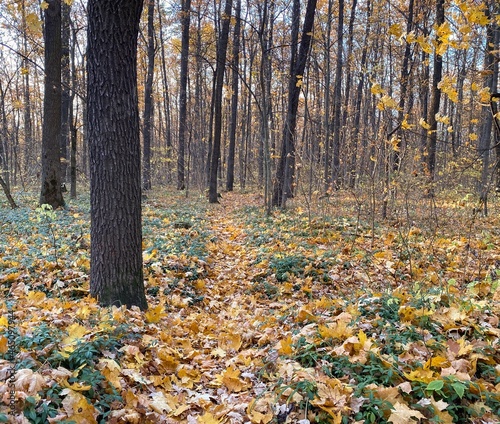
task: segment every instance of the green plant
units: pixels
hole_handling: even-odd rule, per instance
[[[59,262],[57,240],[55,230],[55,223],[57,219],[57,216],[51,205],[47,204],[41,204],[36,210],[37,216],[36,218],[39,223],[45,224],[48,229],[51,236],[52,243],[52,247],[54,251],[54,254],[56,265],[59,266]]]

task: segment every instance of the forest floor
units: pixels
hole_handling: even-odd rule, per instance
[[[38,210],[29,196],[18,198],[21,208],[13,211],[0,202],[0,281],[3,297],[0,324],[0,422],[35,423],[299,423],[500,423],[500,220],[478,216],[466,199],[438,201],[400,210],[384,221],[370,213],[371,209],[345,193],[312,202],[294,200],[288,209],[265,216],[262,198],[254,194],[225,193],[219,205],[209,205],[204,195],[150,194],[143,207],[144,268],[149,310],[99,307],[89,295],[89,200],[70,201],[66,211]],[[12,355],[16,369],[11,373]]]

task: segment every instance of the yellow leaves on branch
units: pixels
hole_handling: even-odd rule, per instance
[[[458,101],[458,92],[456,88],[457,80],[455,76],[449,75],[444,75],[438,85],[438,87],[442,93],[446,94],[452,102],[457,103]]]

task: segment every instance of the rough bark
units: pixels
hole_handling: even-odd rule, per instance
[[[241,0],[237,0],[235,11],[235,17],[236,21],[233,38],[232,61],[232,81],[231,116],[229,140],[229,144],[227,164],[227,170],[226,191],[232,191],[234,187],[234,178],[235,158],[236,142],[237,118],[239,94],[239,66],[240,44],[241,20],[240,21],[241,7]]]
[[[178,155],[177,164],[178,168],[177,179],[177,190],[185,190],[185,138],[187,123],[187,90],[188,70],[189,48],[190,7],[191,5],[191,0],[182,0],[181,23],[182,28],[181,47],[181,63],[180,76],[179,99],[179,123],[178,146]]]
[[[97,298],[101,305],[125,305],[129,307],[135,305],[142,309],[147,308],[143,282],[141,216],[140,134],[137,87],[137,66],[136,62],[138,30],[143,0],[120,2],[113,0],[88,0],[88,60],[87,64],[88,82],[87,86],[91,208],[91,269],[90,273],[91,295]]]
[[[297,114],[301,85],[298,80],[303,78],[309,51],[312,39],[312,33],[317,0],[308,0],[306,9],[299,53],[296,59],[292,47],[291,66],[292,71],[290,77],[287,110],[283,133],[283,138],[281,154],[277,169],[272,202],[273,206],[285,207],[286,200],[292,196],[292,186],[295,164],[295,137]]]
[[[61,174],[60,151],[61,129],[61,6],[61,0],[47,0],[48,5],[44,12],[44,36],[45,54],[44,59],[45,67],[43,113],[42,140],[42,166],[40,204],[49,204],[55,209],[65,205],[61,188]]]
[[[440,107],[441,91],[439,87],[442,77],[443,62],[442,57],[438,52],[441,41],[438,40],[436,50],[435,48],[433,63],[433,74],[431,90],[431,99],[429,111],[428,123],[430,127],[429,129],[426,149],[427,157],[427,169],[431,183],[434,181],[436,162],[437,134],[437,123],[436,116],[439,111]],[[436,26],[438,27],[443,24],[445,19],[444,10],[444,0],[436,0]],[[432,194],[432,188],[431,190],[429,194]]]
[[[342,130],[341,126],[342,106],[342,89],[343,59],[342,55],[343,47],[343,42],[344,0],[338,0],[338,9],[339,19],[337,27],[337,53],[335,75],[335,81],[333,97],[333,128],[332,179],[332,184],[334,188],[340,188],[340,158],[341,136]]]
[[[154,27],[154,0],[148,0],[148,23],[147,27],[148,41],[147,54],[148,60],[146,84],[145,85],[144,110],[143,121],[143,175],[143,190],[150,190],[152,185],[151,180],[151,152],[152,136],[153,120],[154,116],[153,111],[153,87],[154,65],[155,58]]]
[[[63,183],[66,181],[69,158],[70,132],[70,104],[71,100],[70,85],[71,80],[70,57],[70,14],[71,6],[62,1],[61,8],[62,15],[61,52],[61,140],[60,147],[61,151],[60,155],[61,161],[61,179]]]
[[[222,121],[222,95],[227,52],[232,4],[232,0],[226,0],[225,6],[222,18],[222,23],[220,35],[217,45],[217,65],[215,75],[214,106],[214,133],[210,164],[209,185],[209,203],[218,203],[217,183],[219,163],[221,151]]]

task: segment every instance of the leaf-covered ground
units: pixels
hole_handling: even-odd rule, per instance
[[[400,219],[377,223],[356,209],[322,200],[322,206],[312,212],[298,207],[266,217],[256,195],[225,194],[221,205],[208,205],[204,197],[185,199],[175,194],[150,196],[144,205],[144,256],[146,287],[150,308],[147,313],[121,308],[101,308],[88,296],[89,234],[88,202],[70,202],[67,210],[54,212],[26,206],[11,212],[4,203],[0,209],[0,280],[3,298],[0,322],[0,422],[37,423],[335,423],[500,422],[500,310],[498,221],[468,213],[463,203],[445,202],[430,214],[425,205]],[[15,375],[11,371],[11,356],[15,356]]]

